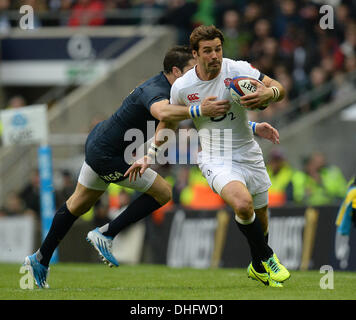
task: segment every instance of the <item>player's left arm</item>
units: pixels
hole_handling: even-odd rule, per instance
[[[240,101],[242,105],[250,109],[253,109],[268,105],[268,103],[281,101],[285,96],[285,90],[283,86],[276,80],[269,77],[265,75],[262,80],[264,85],[257,81],[251,80],[250,82],[257,87],[256,92],[240,97]]]
[[[272,96],[271,99],[274,102],[282,101],[285,96],[285,90],[281,83],[276,80],[269,77],[270,76],[265,75],[262,81],[269,90],[270,88],[270,92]],[[275,87],[278,91],[274,90]]]

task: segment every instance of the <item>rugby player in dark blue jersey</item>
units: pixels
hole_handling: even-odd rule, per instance
[[[131,165],[125,161],[124,153],[127,146],[132,143],[123,139],[127,130],[135,128],[143,133],[146,139],[147,125],[149,121],[155,121],[156,126],[160,120],[181,120],[190,118],[188,107],[174,106],[169,104],[171,86],[175,80],[196,64],[188,47],[174,47],[166,54],[163,65],[164,71],[146,81],[133,90],[120,107],[110,118],[100,123],[90,132],[85,145],[85,161],[81,169],[76,188],[72,195],[55,214],[51,227],[39,250],[32,255],[25,258],[25,263],[32,273],[38,286],[42,288],[47,286],[46,280],[48,272],[49,263],[54,251],[78,217],[85,213],[94,205],[110,183],[116,183],[139,191],[143,194],[132,202],[124,212],[120,215],[120,219],[115,219],[107,225],[89,232],[88,239],[98,251],[104,261],[112,265],[119,265],[111,251],[112,240],[115,235],[128,225],[141,219],[168,202],[171,198],[171,186],[153,170],[149,170],[134,182],[129,182],[128,178],[122,176]],[[218,101],[212,98],[202,102],[202,111],[204,115],[211,117],[222,116],[230,107],[227,100]]]
[[[78,217],[87,212],[96,202],[105,191],[109,183],[114,183],[137,190],[143,194],[136,199],[115,219],[108,224],[89,232],[87,239],[98,252],[104,262],[112,266],[118,266],[118,262],[112,252],[112,240],[121,230],[145,217],[168,202],[172,198],[171,186],[159,175],[155,171],[148,169],[134,181],[123,176],[130,166],[125,156],[125,152],[132,141],[125,141],[125,133],[131,129],[139,130],[144,136],[144,143],[147,139],[147,126],[150,121],[154,121],[156,126],[161,121],[177,121],[190,118],[189,107],[169,105],[171,84],[196,64],[189,47],[174,47],[166,54],[163,65],[164,71],[146,81],[133,90],[123,102],[119,109],[108,119],[99,123],[89,134],[85,146],[85,160],[81,169],[75,191],[72,195],[55,214],[51,227],[39,250],[32,255],[26,257],[25,262],[34,276],[36,284],[41,288],[48,286],[46,281],[49,267],[49,263],[54,251]],[[224,115],[230,107],[228,100],[217,100],[213,97],[209,97],[201,103],[201,111],[204,116],[215,117]]]

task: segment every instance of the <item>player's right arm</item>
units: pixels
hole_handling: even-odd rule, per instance
[[[168,100],[162,100],[152,104],[150,110],[152,116],[161,121],[168,122],[175,122],[180,121],[191,118],[190,108],[187,106],[176,104],[170,104]],[[212,96],[205,98],[201,104],[202,116],[211,117],[216,117],[224,115],[230,108],[229,100],[217,100],[216,101],[217,97]]]
[[[179,121],[160,121],[156,129],[155,135],[152,142],[147,154],[142,158],[134,162],[129,169],[125,172],[124,177],[129,176],[129,181],[136,181],[137,175],[141,176],[151,164],[153,164],[158,154],[161,150],[160,149],[163,144],[167,142],[167,136],[161,137],[159,132],[163,132],[162,129],[170,129],[174,131],[178,128]]]

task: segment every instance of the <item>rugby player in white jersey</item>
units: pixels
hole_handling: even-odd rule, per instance
[[[171,89],[170,103],[184,105],[190,107],[192,118],[195,126],[198,130],[202,150],[198,157],[198,165],[213,190],[220,195],[227,204],[233,208],[237,225],[247,239],[251,251],[252,261],[248,267],[248,276],[267,285],[275,287],[281,287],[283,281],[289,279],[290,275],[289,271],[281,264],[276,255],[267,243],[268,227],[268,188],[272,185],[266,170],[261,148],[254,139],[252,129],[248,122],[247,110],[261,107],[273,101],[279,101],[284,98],[285,91],[280,83],[263,74],[245,61],[234,61],[223,57],[223,34],[214,26],[200,26],[194,29],[190,37],[190,43],[193,55],[196,60],[197,65],[180,78],[176,80]],[[247,76],[261,80],[263,84],[251,81],[257,88],[256,92],[242,97],[239,103],[233,103],[229,89],[229,83],[231,79],[238,76]],[[226,99],[231,101],[231,109],[223,116],[212,118],[202,116],[199,105],[207,96],[214,96],[218,99]],[[157,127],[155,140],[149,156],[156,155],[161,143],[157,137],[159,130],[163,128],[176,128],[178,124],[161,122]],[[147,166],[143,161],[138,161],[127,171],[131,174],[136,171],[142,174]]]

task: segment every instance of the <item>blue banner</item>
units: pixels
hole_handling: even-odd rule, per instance
[[[40,197],[41,213],[42,235],[42,240],[44,240],[51,226],[52,222],[55,212],[55,202],[53,180],[52,157],[52,153],[51,146],[43,145],[38,148],[38,162],[39,166],[40,186]],[[55,263],[58,262],[58,254],[57,249],[52,256],[51,263]]]

